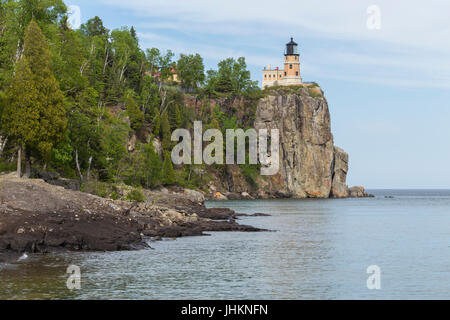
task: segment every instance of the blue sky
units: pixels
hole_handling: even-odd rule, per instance
[[[80,6],[82,23],[98,14],[108,29],[124,26],[135,26],[142,48],[156,47],[165,50],[170,49],[176,53],[199,53],[204,57],[207,68],[214,68],[221,59],[245,56],[254,80],[261,81],[261,70],[265,65],[282,66],[284,46],[291,36],[299,43],[304,81],[317,81],[324,91],[330,107],[335,144],[348,152],[350,157],[349,185],[363,185],[369,188],[450,188],[450,123],[450,22],[448,18],[450,2],[442,0],[417,1],[360,0],[277,1],[160,0],[70,0],[66,4]],[[375,15],[367,10],[370,5],[377,5],[380,13],[380,29],[369,29],[366,22]]]

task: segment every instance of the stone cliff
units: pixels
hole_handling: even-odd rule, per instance
[[[223,184],[224,194],[232,198],[239,194],[245,193],[257,198],[287,197],[300,198],[345,198],[351,196],[368,196],[363,189],[351,192],[346,183],[348,168],[349,157],[347,153],[334,145],[333,135],[331,131],[331,125],[330,114],[327,101],[321,89],[315,85],[266,89],[264,97],[258,101],[254,117],[254,129],[278,129],[280,133],[280,170],[275,176],[257,177],[257,187],[249,185],[240,173],[239,167],[230,165],[227,169],[228,183]]]
[[[331,196],[340,197],[347,197],[346,175],[348,168],[348,155],[342,150],[334,146],[330,117],[327,101],[319,87],[310,88],[306,87],[281,91],[271,90],[266,97],[260,100],[256,112],[255,129],[278,129],[280,133],[280,170],[277,176],[269,177],[265,180],[264,192],[271,194],[279,194],[296,198],[327,198]]]
[[[349,155],[343,150],[335,146],[331,126],[330,114],[327,101],[321,88],[317,84],[313,83],[299,86],[281,87],[273,87],[263,90],[260,97],[249,99],[234,96],[211,99],[202,99],[196,96],[184,95],[184,104],[192,113],[195,119],[199,120],[213,113],[216,108],[230,117],[234,117],[241,128],[267,129],[269,133],[273,129],[278,129],[280,134],[280,168],[278,174],[271,176],[258,176],[249,178],[249,172],[244,172],[243,167],[238,165],[228,165],[221,169],[213,166],[200,169],[212,178],[207,188],[207,198],[216,198],[219,191],[221,199],[260,198],[329,198],[364,197],[368,195],[362,187],[348,188],[346,181],[349,167]]]

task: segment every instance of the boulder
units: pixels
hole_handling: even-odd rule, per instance
[[[190,200],[197,203],[204,203],[205,199],[204,195],[200,192],[188,189],[184,189],[184,196]]]
[[[132,152],[134,151],[136,146],[137,138],[136,134],[132,134],[132,135],[129,139],[127,144],[127,148],[128,152]]]
[[[355,186],[350,188],[349,189],[349,196],[353,198],[360,198],[365,197],[369,197],[372,195],[367,194],[364,187],[360,186]]]
[[[338,147],[334,147],[334,158],[333,175],[331,191],[331,197],[336,198],[345,198],[349,196],[349,192],[348,187],[346,183],[346,179],[348,170],[348,163],[349,159],[348,155],[345,151]]]

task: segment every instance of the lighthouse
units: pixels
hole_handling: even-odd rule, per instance
[[[297,85],[302,84],[302,80],[300,70],[300,56],[298,52],[298,45],[291,36],[290,42],[286,44],[284,55],[285,56],[284,63],[284,70],[278,69],[280,68],[271,69],[270,65],[264,68],[263,72],[263,76],[262,87],[264,88],[272,86],[282,86]]]
[[[298,52],[298,44],[291,38],[290,42],[286,44],[285,58],[284,65],[284,85],[294,85],[302,83],[300,72],[300,63],[299,58],[300,56]]]

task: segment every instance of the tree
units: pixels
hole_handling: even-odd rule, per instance
[[[172,145],[171,138],[171,129],[170,125],[167,111],[162,112],[161,121],[161,127],[160,132],[162,140],[163,148],[164,150],[168,150],[171,146]]]
[[[205,93],[210,96],[214,96],[216,87],[217,87],[218,75],[217,71],[212,69],[207,71],[206,83],[203,89],[204,89]]]
[[[157,186],[161,183],[162,175],[162,164],[161,160],[159,156],[155,151],[153,146],[151,142],[144,146],[145,159],[144,161],[145,175],[146,179],[145,183],[146,187],[150,187],[152,188]]]
[[[21,151],[25,148],[26,165],[26,176],[30,174],[31,155],[41,159],[47,159],[54,145],[58,143],[63,137],[67,122],[63,103],[64,97],[54,76],[51,69],[51,63],[50,52],[47,46],[45,38],[34,19],[26,29],[24,43],[24,55],[19,61],[16,66],[15,76],[7,93],[7,101],[3,115],[3,122],[7,128],[8,135],[14,138],[19,145],[18,172],[20,174]]]
[[[199,54],[192,55],[194,54],[187,55],[181,54],[179,59],[177,63],[177,71],[181,81],[182,87],[186,89],[197,89],[201,85],[202,85],[205,79],[203,59]]]
[[[71,110],[68,114],[68,135],[73,152],[72,158],[81,181],[88,180],[89,178],[91,166],[93,161],[99,163],[104,156],[105,151],[103,147],[102,140],[104,136],[103,128],[98,121],[98,110],[97,106],[99,98],[97,92],[92,88],[88,88],[79,94],[75,103],[71,106]],[[60,149],[69,149],[63,145],[58,146],[57,151],[60,152]],[[83,175],[83,169],[87,169],[86,175]]]
[[[170,78],[172,74],[171,69],[172,71],[173,64],[172,60],[174,56],[173,52],[170,50],[168,50],[165,55],[159,55],[158,60],[159,69],[160,77],[160,90],[161,92],[162,82],[169,79]]]
[[[128,92],[126,99],[125,97],[125,103],[127,112],[130,119],[130,125],[133,130],[138,130],[142,127],[144,120],[144,115],[140,109],[139,108],[133,96],[132,92]]]
[[[90,19],[84,24],[80,28],[82,32],[86,35],[91,37],[98,36],[103,36],[107,35],[109,31],[104,27],[103,22],[98,16],[93,17],[95,18]]]
[[[150,114],[155,107],[158,109],[161,103],[161,98],[158,91],[158,87],[155,82],[154,78],[146,74],[142,79],[141,83],[140,102],[141,110],[145,115]]]
[[[209,94],[216,92],[222,93],[245,94],[257,89],[257,83],[252,81],[250,77],[250,72],[247,68],[245,58],[241,57],[236,60],[232,58],[226,59],[218,63],[218,71],[208,71],[208,78],[206,90]]]
[[[67,21],[64,19],[60,22],[57,40],[54,46],[53,60],[54,74],[60,84],[61,89],[67,96],[71,96],[76,98],[76,94],[80,92],[87,87],[88,83],[87,73],[85,71],[88,64],[88,59],[85,48],[83,48],[83,34],[75,31],[67,27]]]
[[[126,27],[121,29],[113,30],[111,34],[112,41],[111,46],[114,54],[112,68],[112,77],[113,83],[109,95],[112,102],[116,101],[124,94],[126,86],[126,79],[130,80],[133,84],[133,89],[137,90],[137,83],[140,78],[138,62],[137,63],[138,58],[137,57],[141,55],[138,43],[132,36],[130,32]]]
[[[3,17],[6,27],[2,36],[7,43],[8,51],[8,55],[15,64],[21,58],[24,48],[24,38],[25,30],[29,25],[32,20],[36,22],[48,37],[54,33],[56,24],[67,12],[67,8],[62,0],[47,0],[43,1],[33,0],[8,1],[2,0],[2,6],[6,12]]]
[[[3,111],[2,121],[4,129],[10,137],[12,137],[19,146],[17,161],[17,171],[19,178],[21,175],[22,152],[25,145],[33,141],[39,124],[39,114],[34,102],[38,100],[39,93],[33,78],[32,73],[25,58],[22,58],[16,65],[15,72],[15,76],[7,93],[7,102]]]
[[[164,184],[168,185],[172,185],[175,184],[175,180],[174,171],[172,163],[171,156],[169,151],[165,151],[164,157],[163,170]]]
[[[130,30],[130,33],[134,40],[135,39],[137,42],[138,40],[136,31],[133,26],[132,26]]]
[[[155,106],[153,113],[154,115],[152,123],[152,131],[154,135],[159,137],[160,136],[161,128],[161,119],[159,111]]]
[[[154,76],[154,73],[158,71],[159,67],[160,54],[160,50],[156,48],[151,48],[153,49],[147,49],[146,52],[146,61],[148,65],[149,72],[151,76]]]

